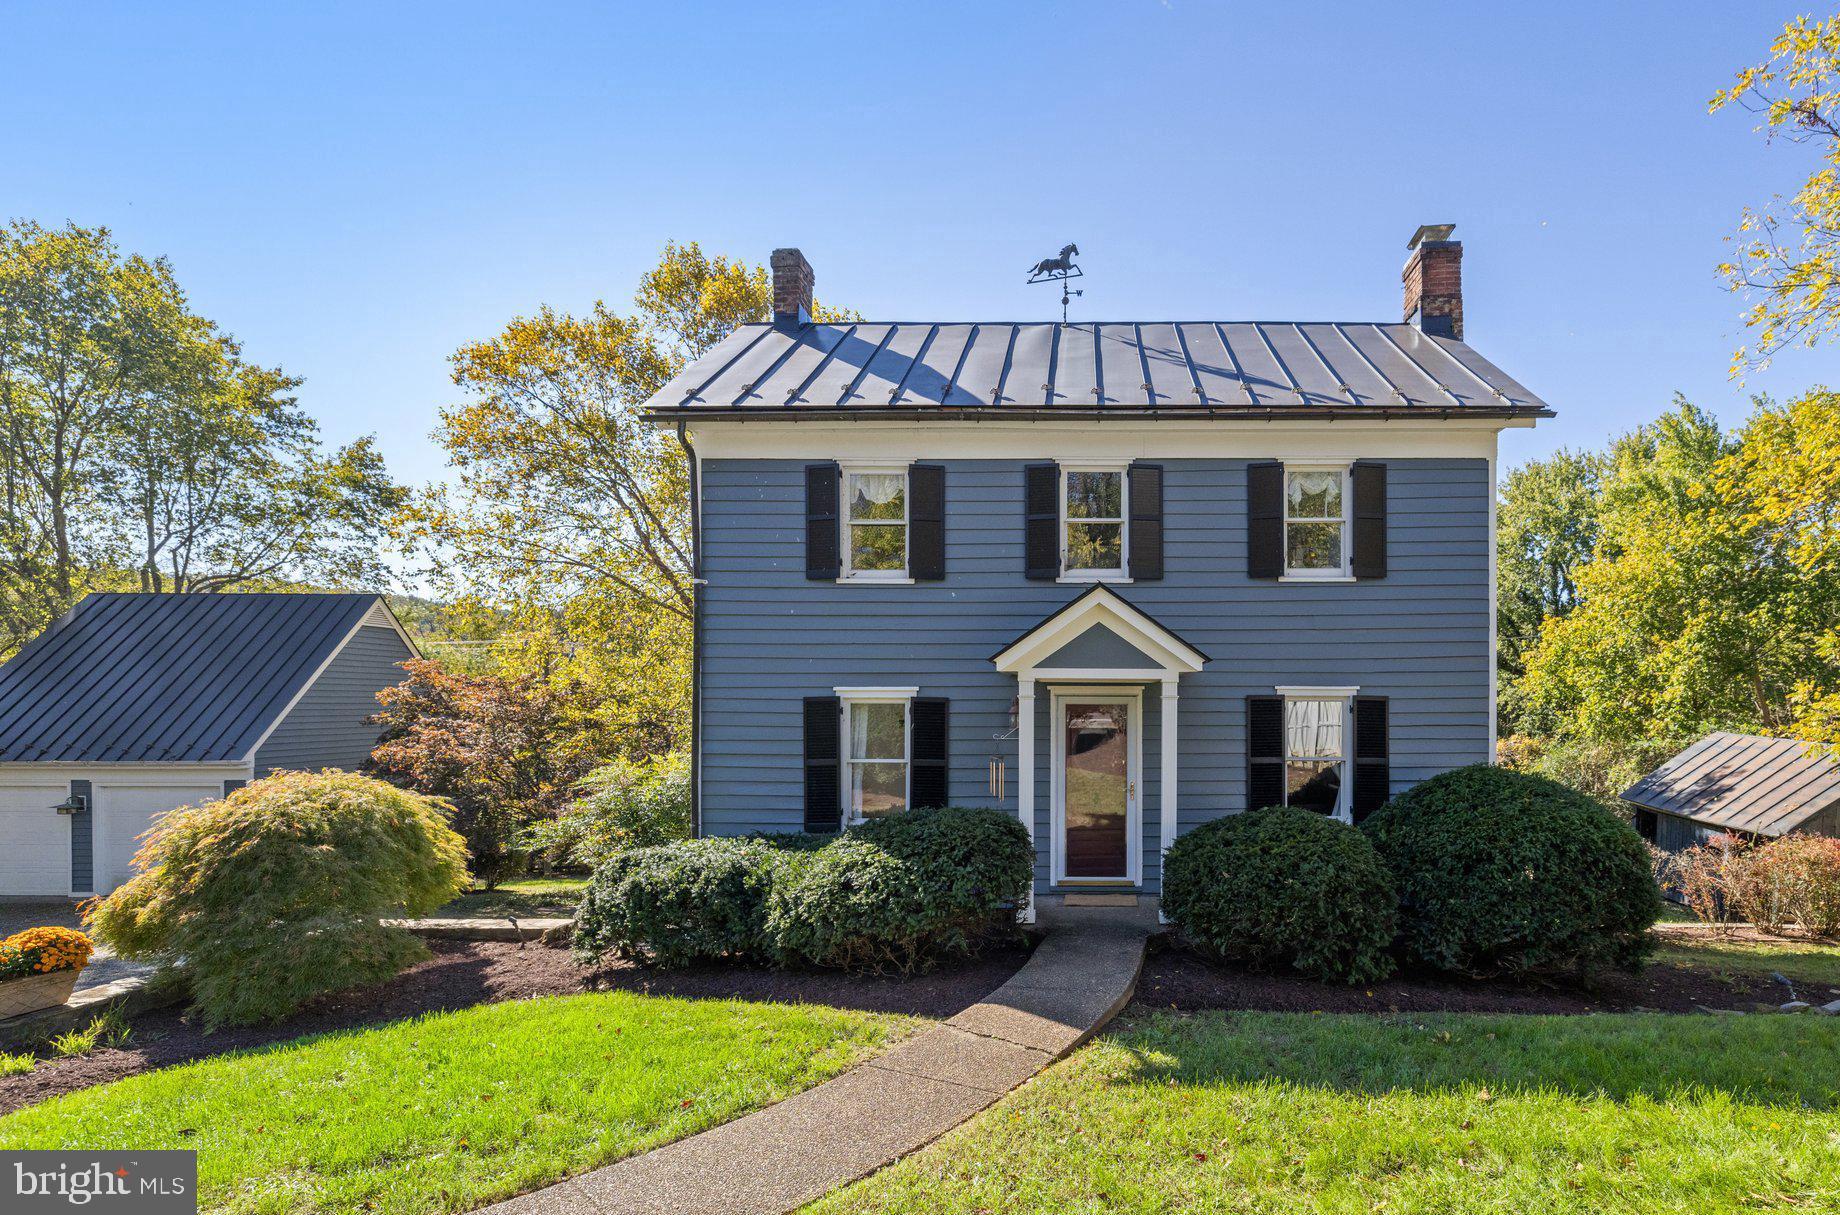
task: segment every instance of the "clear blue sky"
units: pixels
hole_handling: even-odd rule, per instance
[[[1022,285],[1024,266],[1077,240],[1088,276],[1079,319],[1397,319],[1405,239],[1421,221],[1456,221],[1464,243],[1469,340],[1560,409],[1559,420],[1505,441],[1509,463],[1564,445],[1590,444],[1655,415],[1677,390],[1734,421],[1755,389],[1781,395],[1840,378],[1840,350],[1789,354],[1743,389],[1726,379],[1739,310],[1712,274],[1741,207],[1793,187],[1807,168],[1807,150],[1765,146],[1745,114],[1707,115],[1704,99],[1763,49],[1794,7],[1749,1],[1498,5],[1107,0],[1084,3],[510,5],[22,4],[0,1],[6,51],[0,93],[0,215],[111,226],[126,249],[169,256],[199,308],[243,340],[251,356],[306,376],[303,398],[335,441],[374,430],[399,477],[418,482],[443,474],[429,434],[437,407],[453,399],[445,357],[538,305],[622,304],[668,238],[762,261],[777,244],[804,248],[824,299],[881,319],[1046,319],[1057,311],[1052,290]]]

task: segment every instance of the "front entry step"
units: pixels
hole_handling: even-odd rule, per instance
[[[1139,904],[1138,895],[1122,893],[1069,893],[1063,896],[1063,905],[1069,907],[1136,908]]]

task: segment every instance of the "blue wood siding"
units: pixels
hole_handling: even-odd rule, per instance
[[[364,720],[379,711],[376,693],[406,677],[398,665],[412,655],[394,628],[365,625],[354,636],[257,751],[253,768],[258,779],[277,769],[314,770],[330,767],[355,771],[366,761],[380,731]]]
[[[1001,755],[1011,772],[1004,809],[1016,807],[1016,743],[1009,716],[1017,685],[990,664],[992,655],[1086,588],[1024,580],[1021,461],[947,460],[947,575],[944,581],[904,586],[807,582],[803,562],[803,462],[717,459],[702,463],[705,592],[702,756],[704,825],[712,835],[799,828],[802,812],[800,698],[851,685],[909,685],[952,700],[952,801],[988,805],[987,761]],[[1282,685],[1358,685],[1364,694],[1390,697],[1392,776],[1395,792],[1442,770],[1490,759],[1489,471],[1484,459],[1389,460],[1389,576],[1355,584],[1283,584],[1246,578],[1244,460],[1165,460],[1166,577],[1113,589],[1211,657],[1205,669],[1180,681],[1180,828],[1245,808],[1244,697]],[[1159,706],[1156,688],[1145,690],[1144,809],[1146,888],[1157,889]],[[1048,853],[1048,692],[1043,685],[1037,698],[1037,843],[1045,879]]]
[[[70,843],[71,892],[88,892],[93,890],[93,838],[92,781],[85,779],[77,779],[70,782],[70,793],[85,798],[85,810],[70,816],[71,845]]]

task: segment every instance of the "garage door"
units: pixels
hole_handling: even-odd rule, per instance
[[[32,784],[0,783],[0,896],[64,896],[70,893],[70,819],[54,812],[51,807],[66,799],[69,791],[68,782]]]
[[[139,847],[138,836],[148,830],[156,816],[183,806],[193,805],[222,795],[222,784],[191,786],[167,785],[104,784],[99,782],[95,785],[96,893],[104,895],[134,875],[132,860]]]

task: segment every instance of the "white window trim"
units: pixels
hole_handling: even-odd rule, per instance
[[[1289,764],[1293,758],[1289,750],[1289,732],[1288,709],[1291,702],[1308,700],[1341,702],[1343,708],[1343,729],[1342,753],[1336,760],[1342,767],[1336,808],[1331,817],[1352,826],[1352,790],[1354,770],[1351,749],[1354,728],[1353,701],[1359,690],[1359,686],[1320,686],[1280,685],[1274,689],[1284,700],[1282,728],[1284,742],[1282,759],[1285,767],[1285,797],[1288,805]],[[1301,761],[1321,760],[1321,757],[1296,757]]]
[[[1352,462],[1298,462],[1283,463],[1282,531],[1281,538],[1285,560],[1284,570],[1279,582],[1354,582],[1351,565],[1352,547]],[[1316,570],[1292,568],[1288,563],[1288,529],[1291,522],[1288,487],[1291,472],[1336,472],[1340,474],[1341,488],[1341,551],[1339,568]]]
[[[900,704],[903,708],[903,758],[899,761],[904,769],[903,807],[911,807],[912,749],[912,719],[911,704],[918,691],[918,687],[837,687],[832,690],[840,699],[839,730],[839,753],[841,762],[839,788],[841,822],[846,827],[868,821],[863,817],[854,813],[851,795],[851,767],[858,763],[894,763],[892,760],[855,760],[851,754],[850,717],[853,706],[860,704]]]
[[[911,548],[911,481],[908,463],[880,461],[876,462],[841,462],[839,479],[840,569],[838,583],[893,585],[911,585],[916,581],[910,576]],[[901,521],[903,536],[903,564],[900,570],[854,570],[851,565],[853,546],[851,532],[853,522],[850,512],[850,476],[866,474],[898,475],[903,478],[903,515]]]
[[[1059,583],[1101,583],[1130,584],[1130,491],[1128,462],[1086,462],[1058,465],[1057,508],[1060,575],[1055,579]],[[1120,527],[1120,566],[1116,569],[1073,569],[1068,566],[1068,528],[1070,520],[1067,511],[1067,481],[1068,473],[1115,472],[1120,475],[1121,513],[1117,521]],[[1110,522],[1110,520],[1083,520],[1079,522]]]

